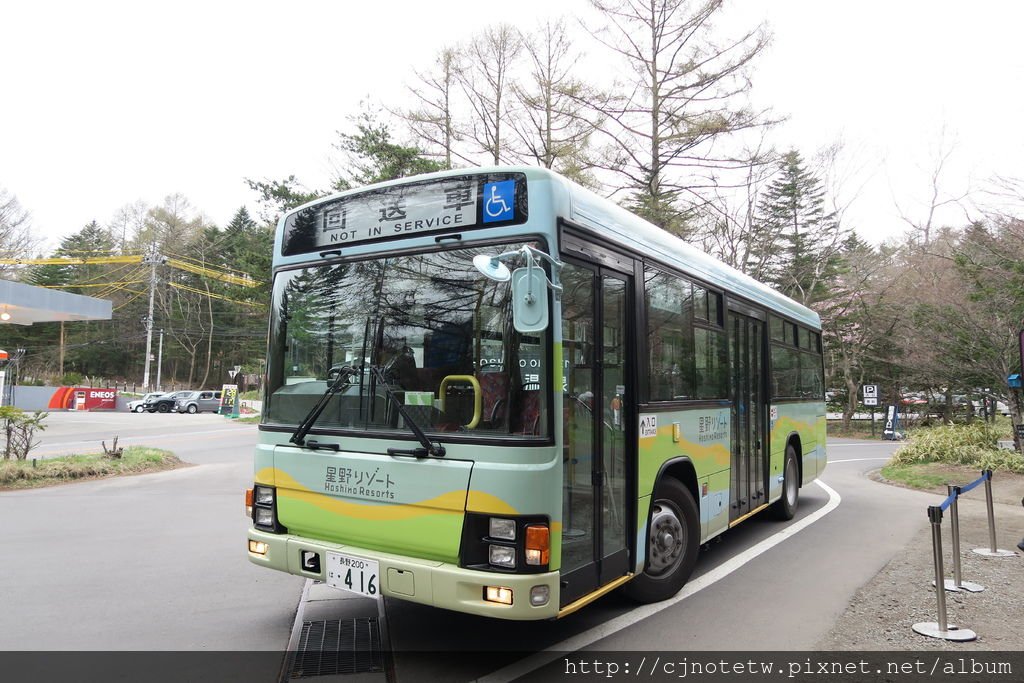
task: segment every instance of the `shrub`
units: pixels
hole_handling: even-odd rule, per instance
[[[43,422],[47,415],[38,411],[30,415],[18,408],[11,406],[0,406],[0,422],[5,438],[3,457],[7,461],[13,457],[18,460],[25,460],[28,454],[39,442],[32,442],[36,430],[45,430]]]
[[[78,386],[82,383],[83,377],[80,373],[74,372],[69,372],[64,374],[60,381],[62,386]]]
[[[981,421],[976,421],[969,424],[948,424],[928,429],[915,430],[911,435],[909,442],[896,453],[890,463],[900,465],[933,462],[964,465],[984,469],[1001,470],[1024,473],[1024,457],[1018,452],[998,448],[997,443],[1001,430]]]

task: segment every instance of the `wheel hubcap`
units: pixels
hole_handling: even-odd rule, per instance
[[[664,501],[657,501],[654,506],[652,514],[650,537],[650,556],[648,568],[648,573],[656,575],[663,574],[676,565],[682,556],[685,548],[685,539],[684,530],[678,514],[673,507]]]
[[[796,474],[791,460],[787,463],[786,478],[786,495],[788,503],[791,505],[795,504],[797,492]]]

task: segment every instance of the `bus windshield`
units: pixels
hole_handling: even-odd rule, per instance
[[[493,253],[495,245],[484,250],[461,249],[315,266],[279,272],[274,283],[265,423],[297,426],[327,390],[331,368],[354,367],[346,386],[333,395],[312,429],[410,433],[387,390],[396,394],[408,416],[427,432],[456,432],[489,436],[548,436],[548,405],[547,332],[535,337],[516,332],[512,327],[510,286],[484,278],[471,263],[477,253]]]

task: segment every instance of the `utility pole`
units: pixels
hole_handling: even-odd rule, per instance
[[[147,333],[146,341],[145,360],[143,383],[143,392],[148,391],[150,387],[150,368],[152,344],[152,337],[154,318],[154,300],[157,283],[157,265],[167,262],[166,258],[159,254],[154,243],[148,255],[143,258],[143,262],[151,265],[148,313],[144,321]]]
[[[160,328],[159,332],[160,336],[159,337],[158,349],[157,364],[156,383],[155,387],[158,392],[162,388],[161,380],[162,358],[162,351],[164,335],[164,330]]]

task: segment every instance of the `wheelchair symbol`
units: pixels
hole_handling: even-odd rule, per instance
[[[488,217],[496,219],[511,211],[503,196],[499,195],[497,185],[490,185],[491,195],[486,199],[484,209]]]

